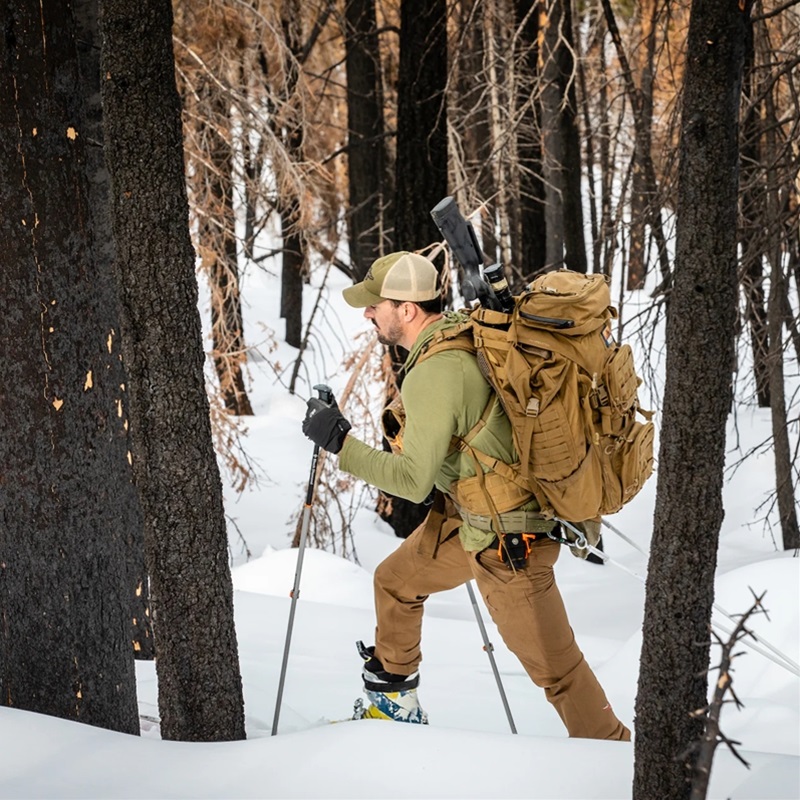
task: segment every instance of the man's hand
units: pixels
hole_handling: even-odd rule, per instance
[[[325,450],[335,454],[339,453],[347,433],[351,428],[351,424],[341,413],[336,403],[329,404],[318,398],[312,398],[307,401],[307,412],[302,425],[303,433],[315,444]]]

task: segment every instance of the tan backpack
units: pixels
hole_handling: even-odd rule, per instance
[[[474,350],[483,374],[494,389],[512,425],[514,442],[520,461],[513,465],[505,465],[471,447],[472,431],[454,444],[490,469],[534,493],[544,514],[571,521],[585,521],[616,512],[636,495],[652,473],[654,430],[651,412],[640,409],[637,391],[641,381],[636,374],[631,347],[614,342],[610,322],[618,315],[612,306],[606,277],[562,270],[539,275],[516,300],[511,314],[480,307],[470,313],[469,321],[436,334],[421,359],[441,350],[454,348]]]

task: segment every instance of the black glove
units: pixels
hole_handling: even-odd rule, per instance
[[[312,398],[307,401],[307,413],[302,425],[303,433],[315,444],[325,450],[335,454],[341,450],[346,434],[352,427],[350,423],[341,413],[336,403],[329,404],[318,398]]]

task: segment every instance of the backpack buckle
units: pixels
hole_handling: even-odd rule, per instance
[[[540,404],[538,397],[531,397],[528,401],[525,411],[526,416],[538,416]]]

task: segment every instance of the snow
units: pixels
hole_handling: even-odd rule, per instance
[[[245,447],[262,476],[239,496],[227,489],[226,508],[253,556],[248,560],[237,534],[231,533],[236,621],[245,698],[248,741],[210,744],[162,742],[157,726],[157,687],[153,663],[136,664],[143,736],[133,737],[17,710],[0,707],[0,798],[515,798],[630,798],[633,767],[632,744],[568,739],[558,717],[503,644],[484,607],[480,605],[519,735],[511,734],[465,587],[434,596],[426,603],[420,699],[430,718],[429,727],[377,721],[344,721],[361,690],[356,640],[373,641],[372,578],[374,567],[401,542],[366,504],[353,519],[353,538],[358,564],[329,552],[306,549],[278,733],[272,736],[272,724],[298,552],[289,546],[304,498],[312,447],[299,430],[311,384],[324,380],[339,394],[349,377],[341,363],[364,321],[337,300],[344,279],[332,276],[326,289],[331,322],[320,326],[299,398],[287,395],[270,363],[290,372],[294,351],[280,344],[267,358],[251,361],[252,397],[257,416],[246,422]],[[636,547],[607,530],[606,550],[616,564],[592,565],[562,553],[556,572],[577,638],[622,720],[633,727],[646,569],[655,493],[653,478],[638,498],[610,520]],[[800,560],[777,549],[761,517],[773,480],[771,453],[766,452],[728,471],[716,586],[716,605],[733,615],[746,611],[760,592],[770,615],[753,617],[751,626],[768,644],[797,662],[800,649]],[[709,797],[739,799],[800,798],[800,678],[768,658],[743,646],[734,664],[734,688],[745,708],[725,707],[721,726],[752,767],[747,769],[722,745],[715,755]],[[249,342],[271,339],[270,321],[278,318],[275,279],[264,273],[250,274],[244,295]],[[729,464],[769,436],[768,412],[741,406],[731,421]],[[733,623],[715,611],[714,620],[732,629]]]

